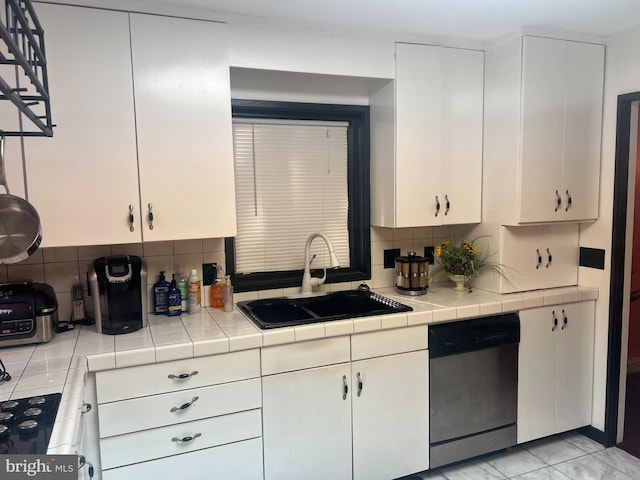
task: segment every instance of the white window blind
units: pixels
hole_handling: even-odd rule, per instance
[[[347,173],[347,124],[340,122],[317,122],[297,121],[271,122],[263,120],[234,120],[233,128],[236,190],[237,234],[235,241],[236,273],[248,273],[302,269],[304,265],[304,247],[308,236],[315,232],[322,232],[330,238],[342,267],[349,267],[348,200]],[[326,245],[321,239],[315,239],[312,244],[311,254],[316,255],[311,268],[329,267]]]

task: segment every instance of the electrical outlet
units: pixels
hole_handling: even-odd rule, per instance
[[[426,260],[427,260],[429,265],[433,265],[435,263],[434,254],[434,246],[425,246],[424,249],[424,256]]]
[[[395,268],[395,258],[401,255],[401,251],[399,248],[394,249],[388,249],[383,251],[384,256],[383,261],[384,259],[384,269],[391,268]]]
[[[217,263],[202,263],[203,281],[203,286],[212,285],[215,281],[217,273]]]

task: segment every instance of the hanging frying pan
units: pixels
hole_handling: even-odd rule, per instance
[[[0,131],[0,185],[6,190],[6,194],[0,194],[0,264],[10,264],[19,262],[27,258],[37,250],[42,240],[40,221],[37,211],[29,202],[19,197],[10,194],[6,179],[4,164],[4,137]]]

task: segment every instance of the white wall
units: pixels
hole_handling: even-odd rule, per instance
[[[611,251],[611,242],[615,159],[617,95],[640,91],[640,64],[637,47],[640,43],[640,26],[609,37],[607,43],[605,79],[600,195],[600,213],[599,220],[593,224],[581,227],[581,246],[605,249],[605,270],[598,270],[587,268],[579,268],[579,284],[586,286],[599,287],[600,294],[596,307],[596,331],[594,381],[594,399],[592,423],[594,427],[604,430],[608,330]],[[626,289],[628,296],[628,285]]]
[[[230,54],[231,66],[257,69],[377,78],[393,78],[395,69],[394,54],[394,43],[390,41],[365,40],[318,33],[269,29],[251,26],[231,25]]]

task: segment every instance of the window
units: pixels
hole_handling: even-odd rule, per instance
[[[370,278],[369,169],[369,138],[368,107],[234,100],[232,104],[234,121],[234,151],[236,166],[236,202],[238,226],[238,237],[226,239],[226,271],[231,274],[237,292],[300,286],[304,261],[304,245],[309,234],[318,231],[328,235],[337,253],[341,268],[327,271],[327,283],[354,281]],[[311,265],[320,268],[328,264],[324,242],[315,239],[311,251],[318,256]]]

